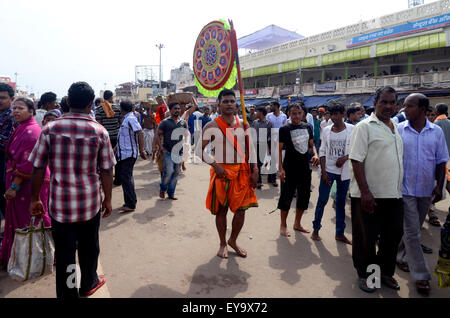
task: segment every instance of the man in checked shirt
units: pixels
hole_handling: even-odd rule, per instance
[[[55,244],[56,270],[56,290],[58,298],[68,298],[91,295],[106,282],[104,275],[97,276],[97,268],[99,252],[99,238],[100,212],[106,217],[110,216],[112,210],[111,201],[113,177],[112,169],[116,162],[108,133],[104,127],[92,119],[89,114],[95,97],[93,89],[86,82],[78,82],[71,85],[69,89],[67,102],[70,108],[70,113],[64,114],[61,118],[46,125],[29,159],[34,165],[31,181],[32,185],[32,195],[30,209],[31,215],[40,215],[43,211],[43,206],[39,198],[40,189],[44,178],[45,169],[48,163],[51,173],[49,213],[52,219],[52,231]],[[74,272],[74,268],[77,243],[81,276],[80,290],[67,283]],[[101,189],[104,193],[103,203]]]

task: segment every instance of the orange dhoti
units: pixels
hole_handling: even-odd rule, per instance
[[[219,210],[219,206],[229,207],[233,213],[239,210],[245,210],[251,207],[257,207],[258,205],[257,198],[252,187],[249,184],[251,175],[247,163],[233,164],[223,164],[219,163],[225,170],[226,174],[226,178],[218,178],[213,167],[211,167],[210,174],[210,183],[206,201],[206,207],[215,216]]]

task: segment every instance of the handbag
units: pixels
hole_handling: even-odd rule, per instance
[[[51,233],[51,228],[44,227],[42,217],[37,227],[34,226],[35,219],[34,215],[31,219],[30,226],[26,228],[16,230],[10,257],[8,264],[8,273],[15,281],[26,281],[33,278],[42,276],[53,272],[54,256],[54,242]]]

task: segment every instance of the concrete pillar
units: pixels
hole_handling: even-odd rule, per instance
[[[344,76],[346,81],[348,78],[348,65],[349,64],[345,63],[345,75]]]
[[[408,75],[411,75],[412,73],[412,54],[408,53]]]
[[[374,76],[378,76],[378,59],[375,59],[374,64]]]

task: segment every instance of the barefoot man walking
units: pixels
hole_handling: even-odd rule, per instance
[[[227,243],[240,257],[246,257],[248,253],[237,245],[236,240],[243,226],[245,218],[245,210],[251,207],[258,207],[257,199],[254,193],[258,178],[258,170],[256,160],[249,160],[255,163],[249,163],[243,143],[236,140],[244,141],[243,123],[234,113],[237,106],[234,92],[225,88],[220,92],[218,99],[221,115],[217,117],[206,125],[202,136],[202,160],[211,165],[210,173],[211,177],[209,189],[206,200],[206,206],[216,218],[216,225],[220,240],[220,246],[218,256],[224,258],[228,257]],[[227,216],[228,207],[234,213],[231,236],[226,242]],[[204,150],[210,141],[214,144],[214,157],[209,155]],[[250,148],[253,143],[249,142]]]

